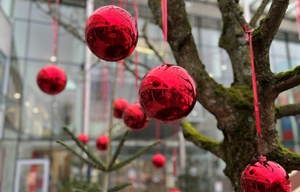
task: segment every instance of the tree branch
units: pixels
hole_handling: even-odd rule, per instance
[[[272,2],[271,6],[265,18],[261,21],[260,25],[253,35],[253,41],[258,42],[260,42],[261,49],[266,49],[266,51],[268,51],[272,41],[274,37],[277,32],[280,25],[285,15],[286,10],[289,4],[289,0],[277,0]]]
[[[189,73],[194,79],[197,84],[197,100],[209,111],[213,114],[217,116],[228,116],[225,107],[221,104],[224,102],[224,98],[220,97],[216,94],[214,90],[224,86],[214,81],[205,70],[205,67],[199,57],[197,48],[191,31],[191,27],[186,10],[185,9],[185,4],[184,0],[167,0],[168,14],[168,35],[167,39],[171,48],[176,61],[178,65],[186,69]],[[157,24],[161,27],[161,0],[148,0],[149,6]]]
[[[293,170],[299,170],[300,164],[300,154],[294,153],[289,150],[282,145],[280,143],[278,147],[273,151],[267,154],[266,155],[267,159],[270,160],[274,161],[278,163],[283,167],[284,167],[287,172],[291,172]]]
[[[259,7],[252,17],[250,23],[248,24],[252,27],[256,27],[255,26],[258,20],[262,15],[266,6],[267,6],[270,1],[271,0],[263,0],[260,5]]]
[[[274,93],[278,94],[284,91],[292,88],[296,86],[300,85],[300,66],[296,66],[294,69],[284,72],[279,73],[274,76],[274,81],[272,89],[274,92]]]
[[[277,106],[275,108],[275,115],[276,119],[277,119],[287,116],[293,116],[299,114],[300,114],[300,104],[287,104],[289,105]]]
[[[164,61],[160,54],[159,53],[150,42],[147,35],[147,23],[149,22],[145,21],[143,27],[142,26],[143,37],[145,40],[145,41],[149,48],[153,50],[155,54],[162,63],[164,63]]]
[[[220,150],[221,143],[218,142],[201,134],[188,122],[185,121],[181,123],[181,125],[183,128],[183,133],[185,138],[196,145],[202,149],[207,150],[219,157],[222,158],[221,149]]]
[[[66,22],[59,18],[58,21],[59,25],[62,26],[62,27],[76,38],[81,41],[81,42],[86,43],[84,36],[79,33],[79,31],[83,31],[83,29],[79,29],[78,31],[78,27],[75,27],[71,26],[69,22]],[[35,2],[37,7],[43,12],[51,16],[54,20],[56,16],[54,11],[52,9],[46,10],[43,8],[42,7],[39,2]]]
[[[246,24],[247,29],[250,29],[251,28],[246,21],[243,15],[243,12],[236,1],[234,0],[230,0],[229,2],[229,6],[231,7],[233,12],[235,16],[237,21],[242,28],[246,27],[245,26]]]

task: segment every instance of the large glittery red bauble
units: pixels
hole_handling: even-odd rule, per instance
[[[265,156],[260,156],[257,161],[255,161],[249,164],[245,169],[242,174],[241,179],[241,187],[243,190],[243,192],[291,192],[291,183],[289,179],[289,176],[285,170],[277,163],[271,161],[267,161]]]
[[[149,123],[149,117],[143,112],[139,103],[134,103],[125,109],[123,115],[124,124],[133,130],[140,130],[146,127]]]
[[[83,144],[87,144],[89,140],[88,136],[86,134],[82,134],[78,136],[78,138]]]
[[[138,41],[138,33],[137,24],[134,18],[125,10],[119,7],[111,5],[107,5],[109,6],[104,6],[98,9],[88,18],[85,29],[85,36],[87,44],[93,54],[102,59],[108,61],[117,61],[121,60],[125,58],[131,54],[135,48]]]
[[[181,191],[174,187],[175,188],[170,189],[169,192],[181,192]]]
[[[115,100],[113,106],[114,114],[113,112],[114,117],[121,119],[123,117],[123,113],[126,108],[130,105],[128,101],[123,98],[119,98]]]
[[[101,135],[103,136],[99,136],[96,141],[96,146],[99,150],[104,151],[106,150],[108,145],[109,139],[109,137],[105,135]]]
[[[66,85],[67,79],[64,71],[60,68],[55,65],[49,65],[44,67],[38,72],[37,79],[37,83],[40,89],[44,92],[52,95],[57,94],[64,90],[64,89]]]
[[[194,106],[196,101],[196,89],[195,82],[185,69],[181,67],[173,65],[167,64],[162,65],[154,68],[148,72],[142,80],[139,89],[139,102],[144,112],[150,117],[160,122],[165,123],[174,123],[179,121],[186,117],[190,113]]]
[[[156,153],[152,158],[152,164],[153,164],[155,168],[161,168],[165,165],[166,161],[165,157],[160,153]]]

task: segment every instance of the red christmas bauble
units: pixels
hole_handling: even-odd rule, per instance
[[[133,130],[140,130],[146,127],[149,123],[149,117],[143,112],[139,103],[134,103],[125,109],[123,115],[124,124]]]
[[[175,188],[170,189],[169,192],[181,192],[181,191],[174,187]]]
[[[124,110],[130,105],[128,101],[123,98],[120,98],[115,100],[113,106],[114,112],[113,116],[114,114],[114,117],[121,119],[123,115]]]
[[[153,164],[155,168],[161,168],[165,165],[166,161],[165,156],[160,153],[156,153],[152,158],[152,164]]]
[[[87,44],[92,53],[98,57],[104,60],[109,61],[117,61],[121,60],[125,58],[131,54],[135,48],[138,41],[138,33],[137,24],[134,18],[125,10],[119,7],[111,5],[107,5],[109,6],[104,6],[98,9],[88,18],[85,29],[85,36]]]
[[[51,95],[57,94],[64,90],[67,80],[65,73],[62,69],[55,65],[49,65],[44,67],[38,72],[37,79],[37,83],[40,89],[44,92]]]
[[[181,67],[173,65],[167,64],[162,65],[154,68],[147,73],[142,80],[139,89],[139,102],[144,112],[150,117],[160,122],[165,123],[174,123],[179,121],[186,117],[190,113],[194,106],[196,101],[196,86],[194,81],[187,71]]]
[[[99,136],[96,141],[96,146],[99,150],[104,151],[106,150],[108,145],[109,139],[109,137],[105,135],[101,135],[103,136]]]
[[[266,157],[263,156],[259,156],[258,161],[255,161],[249,164],[245,169],[242,174],[240,182],[241,182],[241,187],[244,192],[291,192],[291,183],[289,179],[289,176],[283,167],[282,167],[277,163],[271,161],[267,161]]]
[[[78,136],[78,138],[83,144],[87,144],[89,140],[89,138],[86,134],[82,134]]]

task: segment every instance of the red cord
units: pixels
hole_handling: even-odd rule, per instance
[[[135,68],[136,83],[136,87],[138,87],[138,59],[139,61],[138,53],[139,52],[135,51],[135,62],[136,70]],[[139,12],[136,0],[133,0],[133,5],[135,13],[135,18],[136,22],[138,22],[139,14]]]
[[[297,28],[298,32],[298,38],[300,41],[300,0],[296,0],[294,1],[295,3],[296,17]]]
[[[167,41],[167,32],[168,34],[167,30],[168,32],[167,17],[168,14],[167,9],[167,0],[161,0],[162,17],[162,26],[164,37],[164,41]]]
[[[248,30],[246,26],[244,26],[245,31],[246,35],[246,40],[249,41],[250,53],[251,64],[252,76],[252,84],[253,88],[254,104],[255,113],[256,127],[258,143],[258,148],[260,155],[261,153],[261,138],[262,140],[261,129],[260,117],[259,108],[258,96],[257,85],[255,69],[255,65],[253,49],[252,38],[252,31],[254,30]]]

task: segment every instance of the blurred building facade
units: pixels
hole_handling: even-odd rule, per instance
[[[76,134],[82,133],[84,124],[84,80],[86,75],[91,76],[91,83],[89,127],[90,145],[94,147],[96,138],[107,131],[111,100],[112,82],[116,67],[120,67],[118,63],[112,63],[100,61],[93,56],[91,68],[84,72],[86,46],[83,37],[86,18],[86,1],[66,0],[61,0],[58,7],[54,1],[38,0],[0,0],[0,89],[0,192],[21,191],[40,191],[44,190],[54,192],[62,185],[65,179],[75,178],[81,171],[78,160],[56,143],[57,138],[75,147],[75,145],[61,129],[65,124]],[[160,137],[165,141],[164,145],[152,150],[124,169],[112,174],[110,181],[112,185],[129,180],[135,184],[129,191],[164,191],[176,185],[184,191],[194,192],[230,191],[230,183],[223,173],[226,164],[213,155],[194,146],[188,142],[184,142],[181,132],[174,132],[173,125],[161,125]],[[226,52],[218,47],[219,36],[221,32],[222,23],[216,1],[200,0],[191,0],[186,2],[186,8],[189,14],[194,38],[200,55],[210,75],[217,81],[225,86],[230,86],[233,79],[230,61]],[[298,51],[300,47],[294,15],[292,9],[284,21],[272,45],[270,54],[273,72],[277,73],[297,66],[300,62]],[[57,51],[56,59],[57,65],[65,70],[68,80],[66,88],[62,93],[54,96],[46,95],[36,86],[36,76],[39,70],[53,61],[53,19],[48,12],[49,5],[59,10],[60,24],[58,28]],[[138,24],[140,36],[146,35],[150,41],[168,63],[175,63],[170,47],[164,42],[161,29],[151,22],[151,13],[145,0],[138,0],[139,16]],[[276,124],[283,144],[295,152],[299,152],[300,121],[298,115],[284,118]],[[222,141],[222,134],[216,129],[216,119],[197,103],[188,118],[198,129],[202,133],[219,141]],[[155,122],[151,122],[145,130],[137,133],[132,133],[125,145],[120,158],[125,158],[135,153],[139,149],[155,140]],[[135,76],[128,70],[122,72],[122,68],[118,68],[117,89],[115,97],[125,97],[131,104],[137,100],[137,91]],[[129,69],[135,70],[134,55],[138,54],[139,62],[152,67],[162,64],[141,36],[134,54],[130,57],[133,62],[127,61]],[[278,104],[298,103],[300,99],[300,88],[295,88],[279,95]],[[152,169],[151,158],[157,151],[161,151],[167,158],[167,166],[161,170]],[[116,146],[117,141],[125,128],[121,120],[114,119],[114,134],[113,150]],[[178,149],[177,178],[173,178],[173,147]],[[100,182],[102,174],[93,169],[88,175],[93,182]],[[113,3],[118,6],[118,1],[100,0],[95,2],[95,8]],[[122,6],[134,15],[133,1],[123,1]],[[251,6],[250,13],[255,10],[259,1],[249,1]],[[140,76],[146,73],[147,69],[140,65],[138,71]],[[141,30],[148,21],[146,33]],[[98,156],[106,156],[103,152],[98,152]]]

